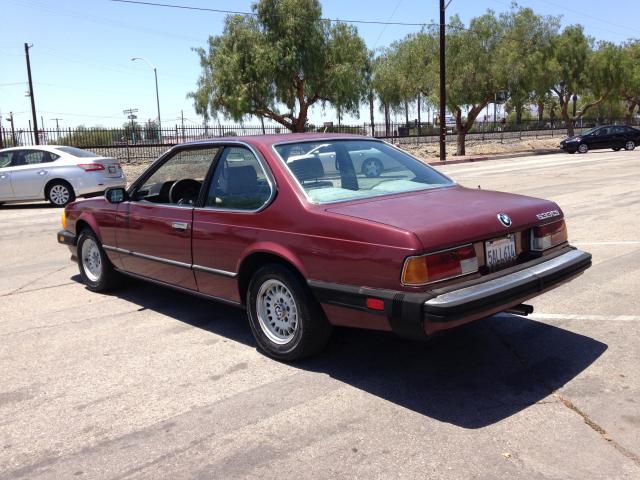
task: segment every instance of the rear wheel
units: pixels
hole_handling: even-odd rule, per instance
[[[257,271],[250,282],[246,299],[249,322],[254,336],[261,351],[273,358],[284,361],[294,361],[317,353],[325,347],[331,334],[331,327],[320,306],[314,298],[308,288],[294,272],[287,268],[278,264],[268,264]]]
[[[363,161],[362,167],[362,173],[366,176],[371,178],[380,176],[384,169],[384,167],[382,163],[379,159],[375,158],[368,158]]]
[[[626,142],[624,147],[626,151],[627,150],[630,151],[635,149],[635,142],[631,140],[630,140]]]
[[[588,152],[588,146],[585,144],[580,144],[578,148],[578,152],[583,154]]]
[[[89,290],[96,292],[101,292],[109,290],[115,286],[118,276],[94,232],[87,228],[80,233],[77,244],[77,256],[80,273],[82,280]]]
[[[67,181],[59,180],[52,183],[47,187],[46,198],[51,204],[58,207],[62,207],[75,200],[75,194],[71,186]]]

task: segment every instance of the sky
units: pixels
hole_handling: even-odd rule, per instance
[[[56,117],[60,128],[84,126],[119,126],[126,120],[125,109],[137,108],[139,122],[157,117],[153,70],[144,61],[130,61],[131,57],[145,57],[157,67],[162,128],[174,127],[184,114],[185,125],[201,125],[203,119],[194,112],[192,101],[185,96],[195,88],[200,72],[198,57],[192,48],[205,46],[208,36],[222,34],[225,14],[191,11],[113,2],[109,0],[0,0],[0,112],[3,127],[8,127],[7,116],[13,111],[16,128],[27,128],[31,116],[24,49],[24,42],[31,44],[30,55],[38,122],[43,121],[46,129],[55,128]],[[581,23],[588,34],[598,39],[620,43],[631,38],[640,38],[640,0],[609,0],[604,9],[602,0],[520,0],[519,5],[532,8],[538,14],[561,16],[563,25]],[[437,22],[439,0],[323,0],[323,17],[335,19],[349,19],[422,23]],[[417,26],[379,25],[361,24],[356,27],[370,49],[381,48],[421,28]],[[499,12],[509,10],[510,0],[452,0],[447,10],[447,17],[457,13],[465,23],[489,9]],[[250,11],[251,0],[156,0],[160,2],[210,8]],[[334,110],[313,107],[310,117],[312,124],[335,120]],[[362,119],[344,118],[342,123],[363,122],[367,116],[364,109]],[[383,121],[381,113],[376,113],[377,121]],[[246,124],[258,124],[255,119]],[[220,119],[223,124],[234,123]]]

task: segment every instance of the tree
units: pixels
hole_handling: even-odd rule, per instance
[[[622,73],[621,77],[620,94],[621,98],[625,100],[627,105],[627,110],[625,114],[627,124],[631,124],[635,110],[640,102],[640,72],[638,68],[640,61],[640,40],[636,40],[624,44],[621,51],[621,58],[620,69]]]
[[[121,140],[131,141],[131,142],[135,143],[140,141],[142,137],[141,135],[142,131],[142,127],[136,121],[130,122],[128,121],[123,123],[121,133]]]
[[[261,0],[251,7],[256,16],[231,15],[226,18],[223,35],[209,37],[208,49],[196,49],[202,69],[196,91],[188,95],[194,99],[196,112],[206,118],[220,112],[226,117],[239,122],[248,114],[277,121],[292,132],[304,131],[309,108],[317,103],[339,106],[342,112],[358,116],[360,104],[366,94],[366,65],[368,52],[363,41],[354,27],[321,19],[321,8],[318,0]]]
[[[566,126],[568,136],[574,135],[574,128],[575,122],[585,115],[588,110],[601,103],[612,92],[618,90],[621,80],[621,72],[619,68],[619,63],[621,59],[620,48],[608,42],[600,42],[597,49],[593,50],[593,39],[584,35],[581,25],[567,26],[563,32],[554,39],[554,55],[548,69],[548,74],[554,81],[553,92],[557,97],[561,114]],[[579,109],[570,113],[569,109],[571,102],[577,102],[579,93],[584,95],[584,99],[589,101],[582,101]]]
[[[159,125],[157,121],[150,119],[144,124],[144,136],[145,140],[150,141],[148,140],[156,141],[160,139],[159,130]]]
[[[509,103],[515,111],[515,124],[521,124],[523,111],[530,103],[535,102],[538,106],[539,121],[542,121],[545,98],[553,85],[545,69],[552,56],[553,50],[553,39],[558,34],[559,26],[559,19],[555,17],[537,15],[531,8],[519,8],[500,15],[501,21],[504,25],[504,36],[498,47],[497,53],[499,60],[500,76],[506,79],[506,86],[510,99]]]
[[[107,129],[100,127],[94,127],[88,128],[83,125],[79,125],[73,130],[69,129],[67,134],[58,139],[57,143],[81,148],[113,145],[117,139],[117,132],[111,129]]]
[[[447,105],[455,118],[457,133],[457,155],[465,155],[466,135],[472,127],[477,117],[488,104],[494,100],[496,93],[506,88],[506,81],[502,76],[499,66],[498,49],[505,27],[490,9],[486,14],[471,20],[469,28],[465,29],[458,17],[453,17],[450,22],[450,31],[447,36],[446,69]],[[466,117],[462,117],[465,107],[467,111]]]

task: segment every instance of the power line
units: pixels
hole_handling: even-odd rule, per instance
[[[217,13],[242,15],[253,16],[257,16],[256,12],[236,11],[232,10],[216,9],[205,7],[197,7],[193,6],[163,3],[140,1],[136,0],[109,0],[114,2],[150,6],[170,8],[197,11],[203,11]],[[437,25],[434,23],[421,23],[399,22],[368,20],[340,19],[321,18],[324,20],[332,22],[336,22],[358,24],[397,25],[395,26],[420,26]]]

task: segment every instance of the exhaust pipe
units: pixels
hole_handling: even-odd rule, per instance
[[[505,311],[507,313],[515,314],[519,315],[526,316],[534,312],[534,307],[531,305],[525,304],[521,304],[513,307]]]

